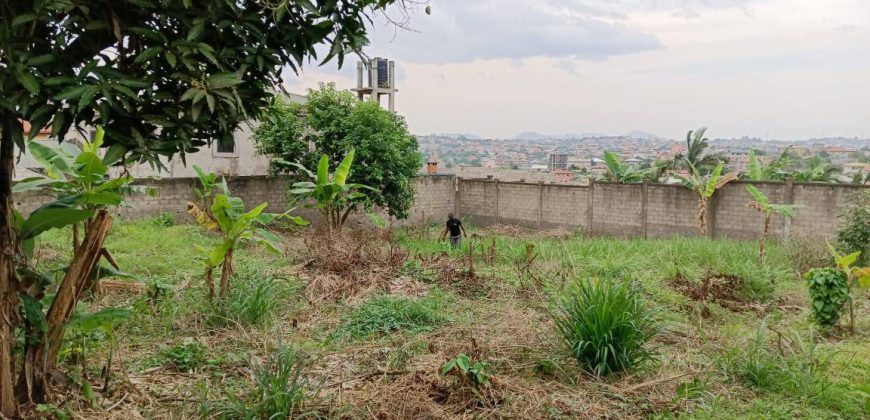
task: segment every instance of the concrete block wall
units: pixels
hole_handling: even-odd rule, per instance
[[[417,178],[415,184],[415,201],[410,213],[409,217],[403,224],[412,224],[419,225],[446,220],[448,213],[455,211],[455,205],[454,201],[456,194],[455,177],[451,175],[439,175],[425,175]]]
[[[651,184],[646,185],[647,193],[646,226],[646,237],[653,238],[664,238],[676,236],[692,236],[698,234],[697,212],[698,213],[697,196],[691,191],[680,185]]]
[[[645,201],[643,185],[633,185],[629,188],[624,188],[624,185],[607,183],[593,183],[592,202],[591,234],[621,237],[644,237],[644,213]]]
[[[852,193],[869,187],[839,185],[817,184],[795,184],[793,191],[793,202],[804,207],[797,210],[796,217],[790,222],[789,235],[813,236],[819,233],[825,233],[829,235],[835,231],[841,209],[847,204],[847,196]]]
[[[545,227],[566,227],[574,229],[589,229],[589,218],[590,188],[586,186],[539,184],[542,191],[542,216],[541,224]]]
[[[599,182],[586,186],[532,183],[511,183],[480,179],[472,180],[458,179],[456,202],[460,203],[461,216],[480,224],[499,223],[512,223],[544,227],[563,227],[584,229],[594,235],[653,238],[698,235],[698,199],[695,193],[679,185],[653,184],[623,184]],[[773,236],[782,238],[794,235],[829,237],[835,232],[840,207],[844,207],[848,193],[869,187],[837,184],[769,182],[752,182],[774,203],[803,205],[792,220],[778,215],[772,218],[770,232]],[[764,215],[746,205],[753,200],[745,187],[748,182],[738,181],[727,184],[715,194],[708,207],[709,237],[756,240],[763,227]]]
[[[517,224],[530,226],[534,226],[538,225],[540,217],[540,198],[541,190],[539,184],[531,184],[511,182],[500,182],[498,185],[498,219],[499,223]]]

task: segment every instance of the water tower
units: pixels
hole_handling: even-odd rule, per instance
[[[381,96],[386,95],[388,98],[388,110],[395,113],[395,95],[398,91],[395,87],[395,62],[379,57],[371,58],[368,63],[361,61],[357,62],[357,88],[351,90],[357,93],[359,101],[365,100],[367,95],[372,102],[380,103]],[[364,69],[367,70],[367,77],[364,77]]]

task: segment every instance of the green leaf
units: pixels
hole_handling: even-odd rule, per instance
[[[36,20],[37,16],[33,13],[23,13],[19,14],[12,19],[11,26],[14,27]]]
[[[74,158],[64,151],[59,148],[53,148],[45,145],[38,141],[29,141],[27,148],[32,158],[41,164],[49,177],[57,179],[62,179],[66,173],[71,172],[74,164]]]
[[[21,193],[29,191],[37,190],[46,185],[48,185],[59,182],[58,180],[50,178],[36,177],[38,178],[29,178],[22,180],[18,181],[13,185],[12,190],[13,193]]]
[[[54,100],[65,100],[76,99],[80,97],[85,91],[89,86],[87,85],[76,85],[78,86],[73,86],[66,89],[54,96]]]
[[[352,162],[354,158],[355,152],[354,148],[351,148],[341,162],[336,170],[332,181],[339,185],[344,185],[349,174],[351,168]]]
[[[861,253],[861,251],[857,251],[850,254],[837,258],[837,265],[841,267],[846,272],[850,266],[857,260]]]
[[[758,203],[764,208],[767,209],[769,206],[769,201],[765,194],[762,193],[758,188],[753,185],[746,185],[746,189],[754,199]]]
[[[16,76],[17,80],[31,93],[35,95],[39,93],[40,89],[40,84],[36,77],[28,72],[24,71],[17,71]]]
[[[45,231],[55,228],[61,228],[87,219],[93,216],[93,211],[68,208],[42,208],[33,212],[24,222],[18,236],[19,240],[26,240],[35,237]]]
[[[749,178],[752,180],[761,180],[764,178],[763,173],[760,162],[754,152],[754,150],[750,150],[749,154],[748,171]]]
[[[322,155],[318,165],[317,172],[317,185],[326,185],[329,181],[328,177],[329,165],[329,160],[326,154]]]
[[[102,178],[107,173],[108,169],[106,165],[102,163],[102,159],[93,152],[87,151],[79,154],[75,161],[77,175],[88,182],[94,182]]]
[[[217,73],[209,77],[208,80],[209,87],[213,89],[220,89],[237,85],[243,82],[236,73],[228,72],[224,73]]]
[[[121,320],[129,318],[132,314],[130,310],[119,308],[113,308],[105,308],[97,312],[89,314],[75,313],[66,326],[70,331],[81,334],[86,334],[101,329],[106,331],[110,330],[113,325]]]
[[[705,190],[703,192],[704,197],[711,197],[716,190],[717,185],[720,177],[724,168],[724,163],[720,161],[714,170],[711,174],[707,182]]]
[[[154,46],[156,47],[151,47],[144,50],[136,56],[133,63],[141,63],[150,60],[156,56],[163,51],[163,46]]]
[[[102,160],[103,164],[107,165],[111,165],[121,160],[126,153],[126,149],[123,145],[119,144],[114,144],[108,148],[105,153]]]

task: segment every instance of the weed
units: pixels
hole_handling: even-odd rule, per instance
[[[430,331],[433,327],[443,324],[446,320],[440,313],[438,300],[430,297],[415,299],[385,295],[381,295],[368,300],[355,309],[345,320],[340,332],[343,335],[358,339],[366,338],[376,335],[385,335],[396,331],[419,332]]]
[[[281,347],[276,351],[271,359],[265,364],[253,366],[254,388],[242,398],[231,396],[228,401],[208,405],[204,410],[210,416],[225,418],[258,419],[279,419],[294,418],[301,415],[301,408],[304,402],[313,396],[310,382],[307,376],[309,365],[307,357],[300,351],[293,347]]]
[[[569,348],[572,355],[588,371],[598,376],[630,370],[643,362],[652,360],[654,356],[644,345],[656,334],[657,328],[651,311],[645,307],[637,294],[626,284],[616,284],[609,281],[579,281],[574,290],[569,291],[566,297],[556,303],[556,309],[552,315],[558,329]]]
[[[207,324],[219,327],[225,326],[229,320],[247,325],[261,325],[270,319],[281,301],[287,294],[287,288],[282,285],[279,280],[274,278],[263,270],[251,267],[247,265],[241,265],[239,271],[234,274],[235,287],[224,301],[214,301],[207,303],[208,310]]]
[[[484,361],[479,360],[473,362],[469,356],[461,352],[456,358],[450,360],[441,367],[441,375],[446,375],[452,372],[456,372],[459,376],[468,381],[475,387],[489,384],[490,376],[488,373],[488,364]]]
[[[149,219],[148,219],[150,223],[157,227],[171,227],[176,225],[176,220],[175,216],[171,213],[165,212],[161,212],[160,214]]]
[[[168,364],[180,372],[191,372],[207,363],[207,350],[202,344],[193,341],[183,344],[179,344],[165,349],[161,351],[160,356],[164,364]]]
[[[785,254],[792,263],[793,267],[797,272],[802,274],[813,268],[829,266],[833,263],[831,255],[824,242],[822,242],[815,238],[796,235],[783,242],[782,247]]]
[[[399,274],[412,278],[416,280],[428,283],[432,283],[436,281],[438,276],[438,272],[428,267],[424,266],[420,260],[414,259],[407,259],[403,266],[399,268]]]
[[[857,263],[860,266],[870,265],[870,190],[856,191],[848,196],[848,205],[840,216],[841,223],[837,231],[837,245],[841,253],[848,254],[858,251],[862,252],[861,256]]]
[[[859,412],[863,409],[858,393],[831,381],[828,377],[835,352],[820,352],[813,336],[806,340],[795,333],[787,334],[777,333],[776,349],[770,349],[767,336],[768,325],[766,317],[757,329],[753,339],[741,348],[732,349],[726,357],[718,360],[718,364],[726,373],[743,381],[753,388],[770,391],[797,398],[803,402],[820,407],[830,407],[838,410]]]

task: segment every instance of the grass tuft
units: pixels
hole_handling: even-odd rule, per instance
[[[387,295],[381,295],[365,301],[347,317],[339,331],[340,335],[350,337],[354,339],[363,339],[378,335],[386,335],[393,332],[402,331],[414,333],[429,331],[436,327],[445,323],[446,319],[439,308],[439,303],[436,298],[430,297],[414,299]]]
[[[646,344],[658,331],[651,311],[645,307],[636,293],[627,284],[619,284],[608,281],[579,281],[574,290],[570,290],[563,299],[557,302],[553,317],[558,329],[569,348],[572,356],[589,372],[598,376],[628,371],[654,358],[653,353],[646,348]]]

